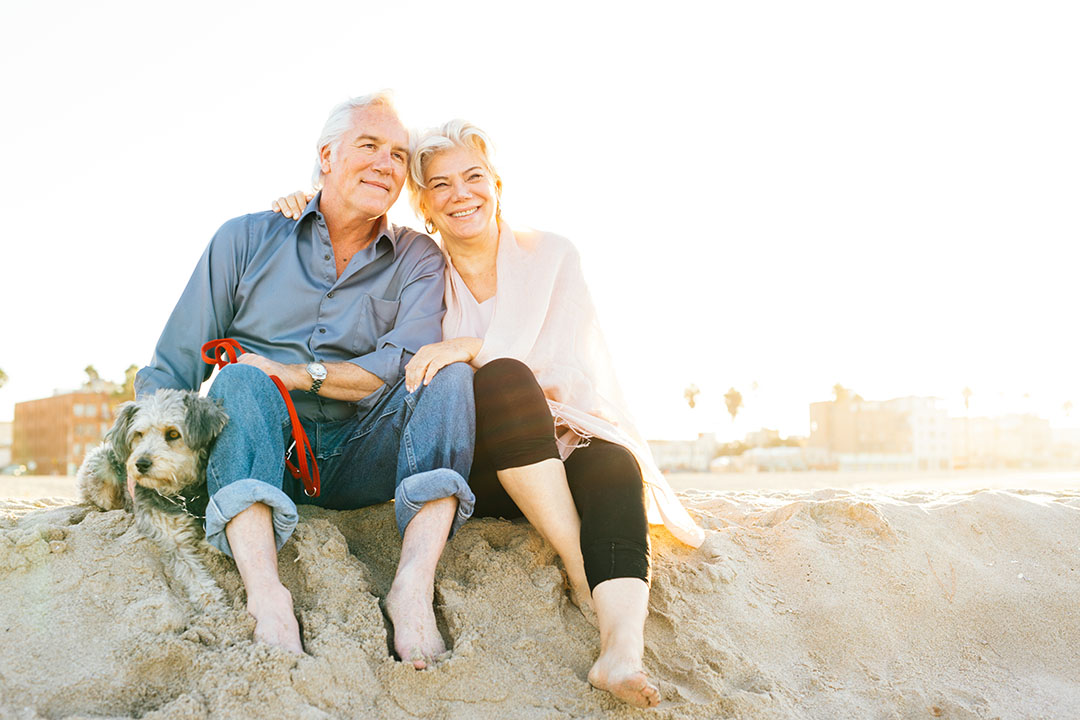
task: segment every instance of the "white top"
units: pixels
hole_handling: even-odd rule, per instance
[[[450,282],[456,287],[456,296],[459,300],[461,313],[460,324],[457,329],[457,337],[465,337],[484,338],[491,323],[495,308],[496,295],[481,303],[477,302],[453,264],[448,259],[449,276]]]

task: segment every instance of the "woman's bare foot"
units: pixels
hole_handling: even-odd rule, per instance
[[[594,627],[598,627],[598,620],[587,581],[582,580],[579,584],[570,579],[568,582],[569,586],[569,592],[568,596],[571,602],[580,610],[586,621]]]
[[[253,640],[278,647],[297,654],[304,654],[299,629],[294,612],[291,594],[285,586],[279,584],[276,588],[262,589],[256,594],[248,594],[247,610],[256,620]]]
[[[433,589],[422,587],[410,582],[406,576],[399,574],[395,579],[385,600],[387,614],[394,628],[394,644],[396,653],[402,661],[411,663],[418,670],[424,669],[446,652],[445,643],[438,629],[432,603]]]
[[[647,673],[629,659],[616,657],[610,652],[599,658],[589,671],[588,678],[590,684],[599,689],[609,692],[620,700],[640,708],[656,707],[661,701],[661,695],[657,686],[650,681]]]
[[[622,701],[641,708],[654,707],[660,703],[661,697],[658,687],[650,681],[643,668],[644,639],[643,634],[647,612],[649,587],[642,579],[623,577],[600,582],[593,590],[593,598],[598,614],[601,639],[601,655],[588,673],[588,680],[594,687],[609,692]]]

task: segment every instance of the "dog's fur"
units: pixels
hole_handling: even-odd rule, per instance
[[[197,556],[197,546],[205,544],[200,516],[204,514],[208,499],[205,475],[210,448],[228,420],[227,415],[217,402],[193,392],[164,389],[153,395],[119,406],[116,419],[101,445],[88,453],[76,476],[81,499],[104,510],[125,509],[134,513],[137,528],[163,551],[166,566],[196,605],[206,607],[223,601],[223,594]],[[129,476],[135,480],[135,497],[130,496],[126,487]]]

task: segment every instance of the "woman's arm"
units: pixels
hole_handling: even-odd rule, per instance
[[[280,212],[286,217],[296,220],[299,219],[307,205],[314,196],[314,193],[306,193],[301,191],[297,191],[292,194],[278,199],[272,203],[271,210],[274,212]]]

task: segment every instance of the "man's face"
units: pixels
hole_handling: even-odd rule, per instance
[[[324,175],[324,196],[332,196],[353,212],[367,219],[380,217],[385,214],[398,198],[406,177],[408,161],[408,133],[393,111],[383,106],[371,106],[354,111],[352,128],[343,135],[339,144],[332,153],[329,146],[322,150],[322,164]]]

